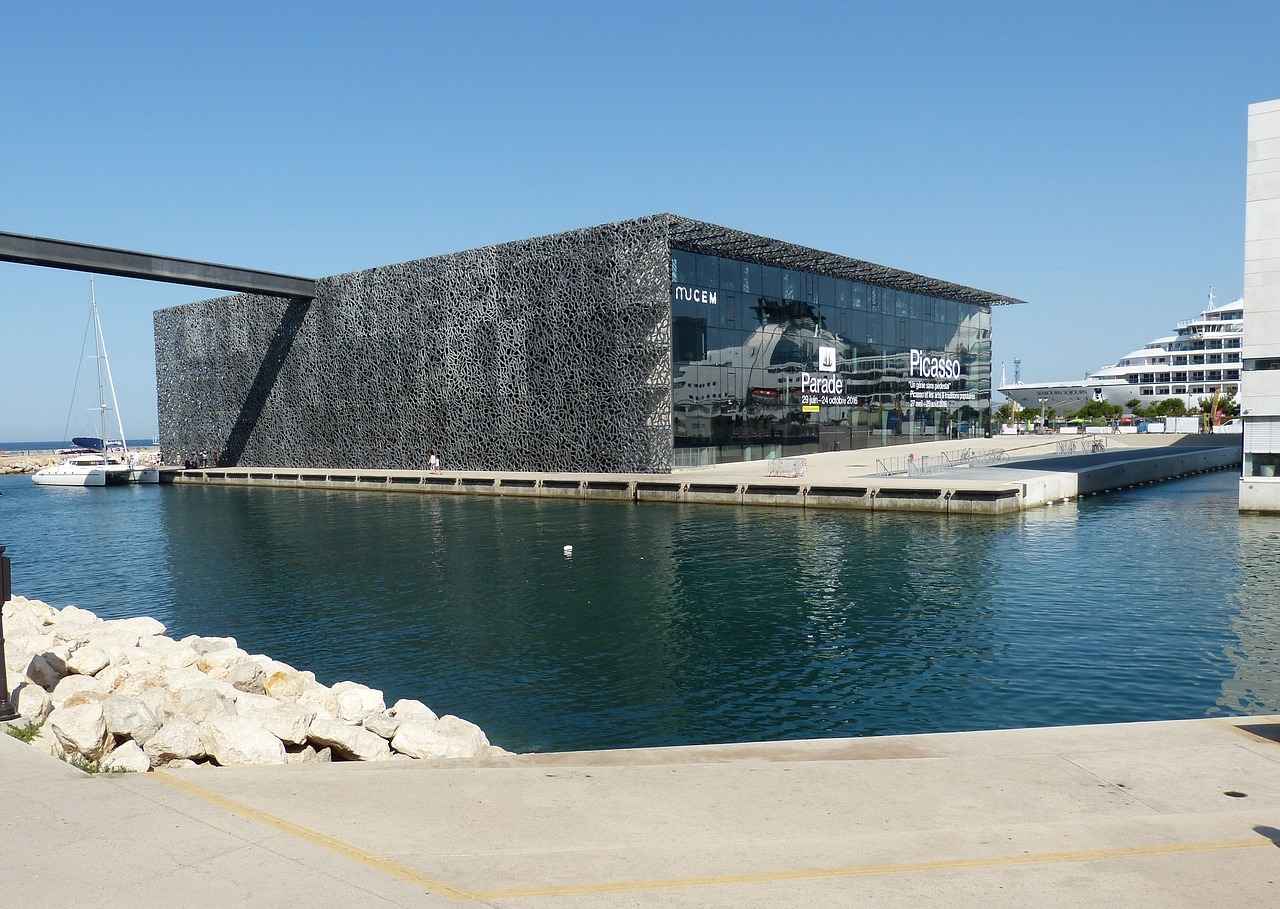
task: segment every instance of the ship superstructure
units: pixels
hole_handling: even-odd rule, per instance
[[[1216,307],[1211,296],[1209,306],[1198,317],[1178,322],[1174,335],[1158,338],[1131,352],[1116,363],[1093,372],[1081,380],[1045,383],[1016,383],[999,386],[998,391],[1022,407],[1055,409],[1060,413],[1073,412],[1089,401],[1100,401],[1123,406],[1136,398],[1143,407],[1171,398],[1182,399],[1189,409],[1198,409],[1201,399],[1238,392],[1241,375],[1241,348],[1243,332],[1243,300]]]

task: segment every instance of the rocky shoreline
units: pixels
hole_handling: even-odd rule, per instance
[[[418,700],[398,700],[388,709],[380,691],[348,680],[324,687],[313,675],[266,656],[246,653],[233,638],[189,636],[178,641],[164,635],[165,625],[151,617],[106,620],[73,605],[58,609],[38,600],[16,597],[3,604],[4,655],[12,704],[23,718],[10,725],[43,723],[32,744],[60,757],[88,762],[103,770],[137,771],[202,765],[282,764],[312,761],[354,761],[459,759],[508,754],[490,743],[480,727],[452,715],[440,716]]]

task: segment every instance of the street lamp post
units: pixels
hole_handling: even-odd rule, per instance
[[[0,613],[0,722],[16,720],[20,715],[10,700],[4,656],[3,617]],[[3,555],[5,547],[0,545],[0,607],[11,599],[11,582],[10,559]]]
[[[1039,398],[1039,402],[1041,405],[1041,434],[1047,434],[1046,413],[1047,398]]]

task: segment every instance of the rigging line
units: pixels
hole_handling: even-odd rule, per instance
[[[85,352],[90,331],[93,324],[93,314],[91,310],[82,341],[82,345],[74,384],[62,441],[70,444],[70,425],[76,401],[76,395],[79,385],[79,381],[85,358]]]

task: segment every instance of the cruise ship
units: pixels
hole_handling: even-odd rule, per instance
[[[1216,308],[1211,294],[1209,305],[1198,317],[1177,323],[1176,334],[1155,339],[1114,364],[1091,373],[1082,380],[1031,384],[1018,383],[1001,385],[997,390],[1023,408],[1054,408],[1060,415],[1074,412],[1091,400],[1124,406],[1136,398],[1143,407],[1171,398],[1180,398],[1191,410],[1198,410],[1201,399],[1238,392],[1241,376],[1241,356],[1243,321],[1243,299]]]

